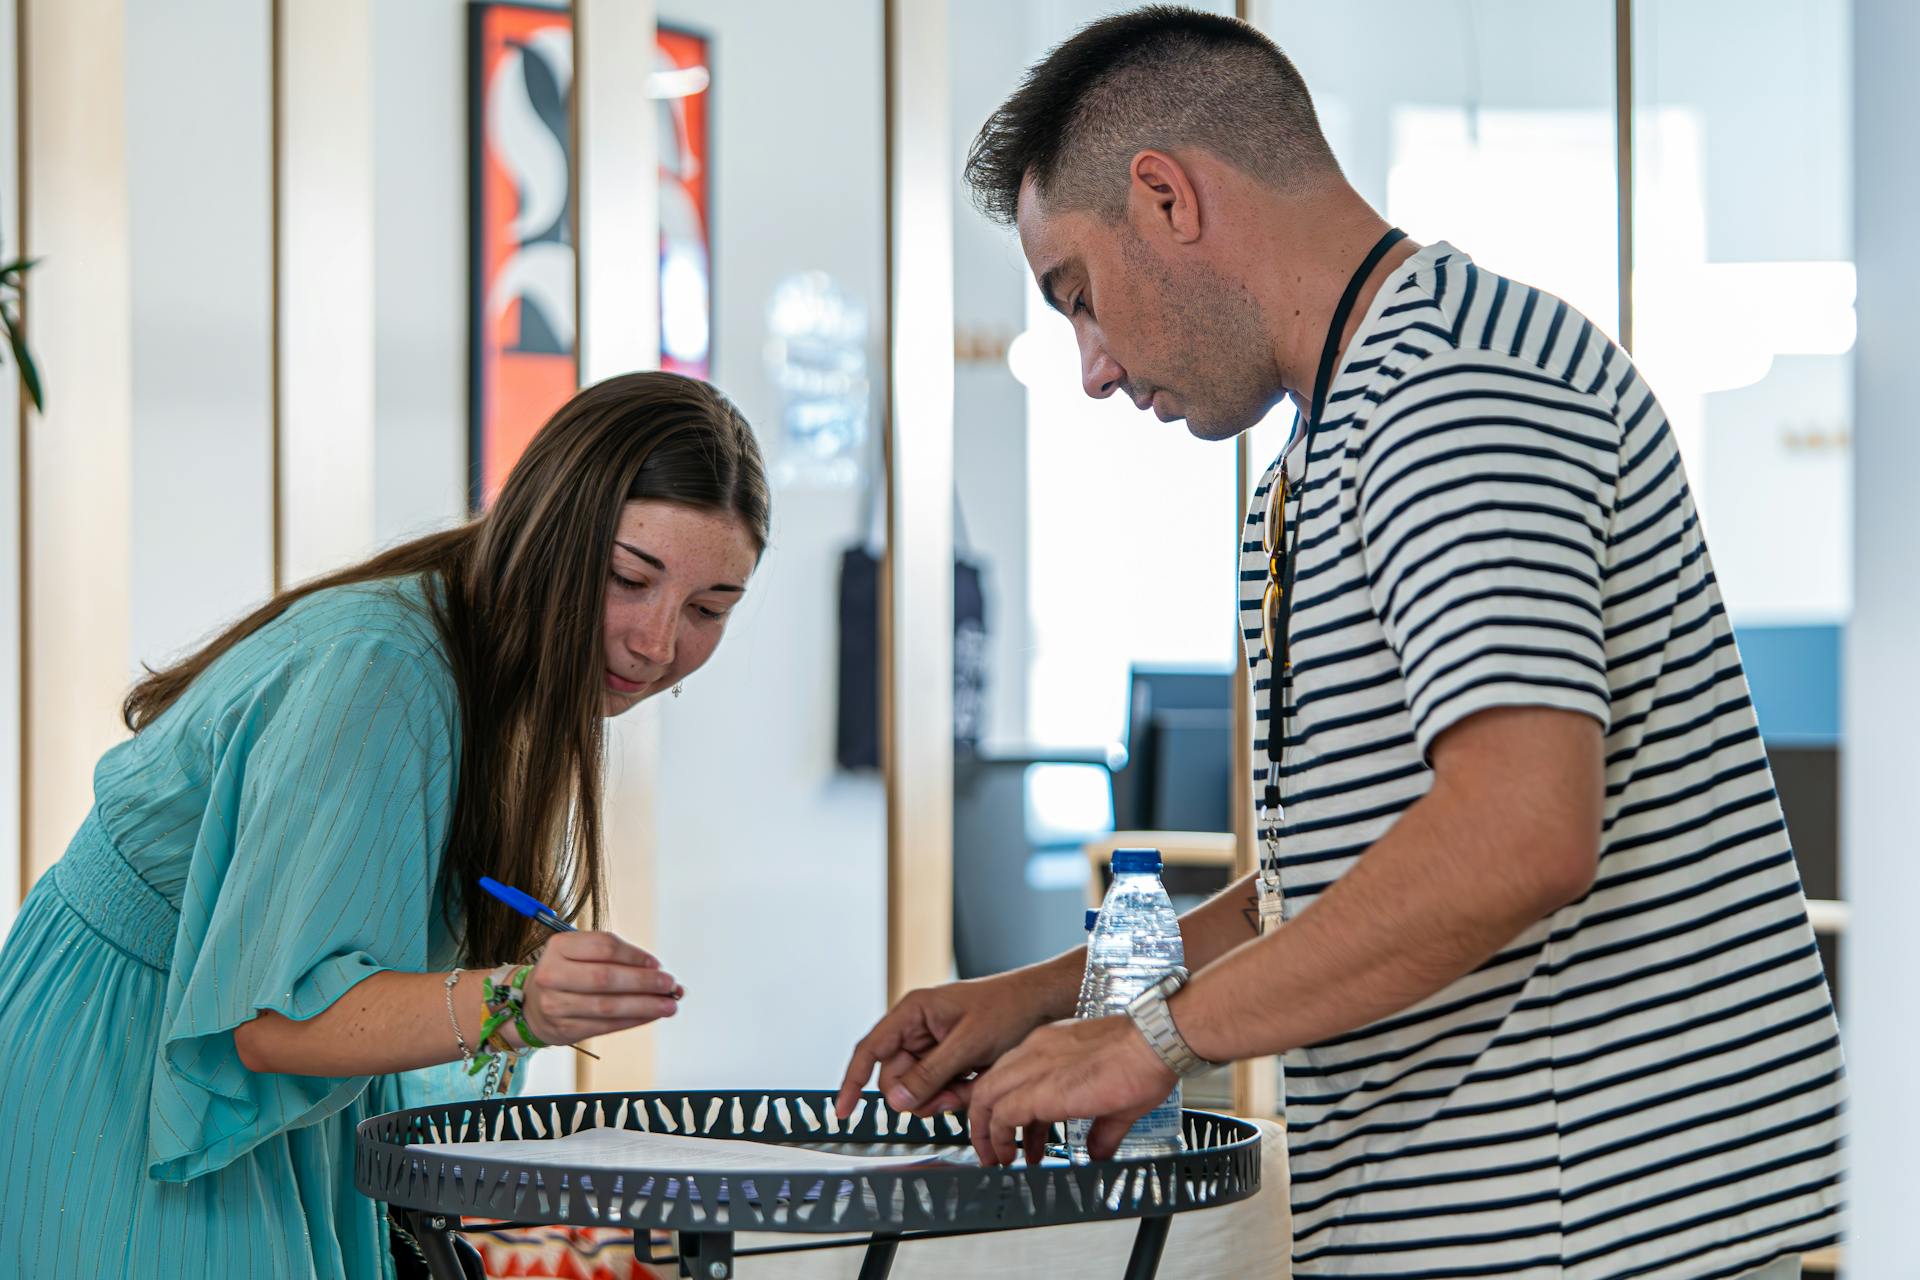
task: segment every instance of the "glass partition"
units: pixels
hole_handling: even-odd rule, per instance
[[[1636,358],[1661,397],[1677,432],[1808,893],[1815,900],[1840,899],[1838,796],[1842,633],[1851,605],[1851,446],[1855,279],[1852,244],[1850,6],[1842,0],[1643,0],[1633,6],[1634,329]],[[1823,924],[1840,913],[1819,905],[1822,947],[1838,995],[1835,937]]]
[[[956,762],[956,929],[962,972],[1024,962],[1078,941],[1092,871],[1084,846],[1116,827],[1230,830],[1230,672],[1234,654],[1237,503],[1233,446],[1195,440],[1181,423],[1162,423],[1119,396],[1098,402],[1085,396],[1072,328],[1041,300],[1013,230],[992,224],[972,207],[964,187],[955,194],[956,381],[954,454],[961,548],[986,570],[988,677],[981,750]],[[951,6],[952,137],[956,160],[1031,64],[1086,23],[1126,5],[1076,0],[988,0]],[[996,939],[968,917],[968,901],[1013,900],[1018,894],[1031,915]],[[1198,698],[1170,695],[1170,681],[1199,688]],[[1224,883],[1225,866],[1206,874]]]
[[[661,706],[655,817],[658,949],[695,994],[656,1038],[657,1087],[746,1085],[765,1078],[770,1061],[796,1080],[837,1080],[850,1047],[885,1006],[886,796],[878,771],[844,772],[835,762],[836,678],[841,626],[836,594],[843,551],[885,532],[869,522],[885,311],[885,72],[881,6],[869,0],[659,0],[660,45],[654,66],[661,190],[663,360],[710,379],[736,402],[756,430],[773,474],[773,540],[714,660]]]

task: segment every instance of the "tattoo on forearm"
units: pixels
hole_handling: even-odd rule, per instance
[[[1260,926],[1258,904],[1258,889],[1247,895],[1246,904],[1241,913],[1251,932],[1257,936],[1260,932]]]

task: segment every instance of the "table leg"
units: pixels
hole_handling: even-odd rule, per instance
[[[442,1214],[411,1211],[403,1211],[408,1230],[412,1234],[430,1274],[436,1280],[466,1280],[466,1272],[455,1249],[453,1233],[461,1225],[458,1218]]]
[[[731,1280],[735,1273],[734,1238],[731,1232],[689,1233],[684,1231],[679,1234],[680,1274],[693,1280]]]
[[[887,1280],[900,1240],[897,1234],[876,1233],[870,1239],[857,1280]]]
[[[1125,1274],[1125,1280],[1153,1280],[1164,1249],[1172,1221],[1170,1216],[1142,1218]]]

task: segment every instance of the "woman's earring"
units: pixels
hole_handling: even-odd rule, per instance
[[[683,683],[676,683],[672,691],[674,697],[679,698],[683,692],[684,688]]]

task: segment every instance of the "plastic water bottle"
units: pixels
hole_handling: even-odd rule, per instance
[[[1100,1015],[1094,1010],[1100,998],[1097,988],[1100,973],[1091,962],[1091,936],[1096,927],[1100,913],[1098,909],[1089,908],[1085,910],[1084,925],[1089,938],[1089,961],[1083,975],[1083,980],[1076,1003],[1075,1019],[1083,1019]],[[1080,1118],[1068,1119],[1066,1127],[1069,1149],[1073,1159],[1082,1162],[1086,1160],[1086,1140],[1090,1127],[1090,1121]]]
[[[1102,975],[1089,961],[1083,975],[1083,981],[1076,1001],[1075,1018],[1082,1019],[1101,1016],[1098,1007],[1101,1000],[1099,981]],[[1089,957],[1091,957],[1092,936],[1100,913],[1098,909],[1088,908],[1085,912],[1085,930],[1089,938]]]
[[[1085,1018],[1124,1014],[1130,1001],[1185,960],[1177,916],[1160,878],[1161,856],[1154,849],[1121,849],[1112,854],[1112,881],[1091,933],[1086,970],[1076,1016]],[[1115,1155],[1123,1159],[1164,1155],[1182,1150],[1181,1121],[1182,1092],[1178,1081],[1169,1097],[1132,1126]],[[1068,1122],[1069,1151],[1077,1164],[1089,1161],[1086,1143],[1092,1121],[1079,1118]]]
[[[1099,1015],[1089,1012],[1092,1008],[1093,988],[1096,972],[1090,962],[1083,976],[1083,982],[1076,1002],[1075,1019],[1081,1019]],[[1094,908],[1085,909],[1084,924],[1085,930],[1089,937],[1089,944],[1099,916],[1099,910]]]

